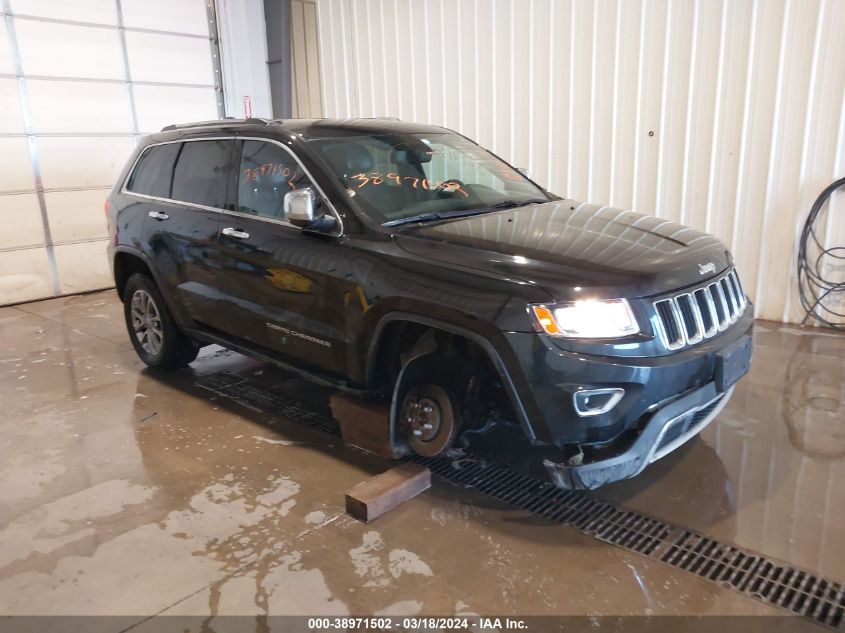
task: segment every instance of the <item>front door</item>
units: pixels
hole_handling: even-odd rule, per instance
[[[283,360],[290,360],[309,369],[339,377],[346,374],[346,362],[344,310],[344,282],[337,276],[340,245],[335,238],[302,231],[284,219],[284,194],[299,188],[312,186],[298,162],[286,149],[271,141],[244,140],[242,146],[237,183],[237,212],[224,214],[218,240],[222,273],[221,286],[233,320],[227,328],[233,337],[255,347],[265,348]]]

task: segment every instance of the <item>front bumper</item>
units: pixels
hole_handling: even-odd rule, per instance
[[[649,464],[663,457],[694,437],[710,423],[723,408],[732,394],[732,387],[726,392],[719,393],[715,381],[704,386],[670,403],[653,414],[641,433],[630,447],[620,454],[593,462],[572,466],[545,459],[544,464],[551,478],[558,487],[571,490],[596,488],[612,482],[636,476]]]
[[[753,320],[752,309],[746,309],[745,313],[726,331],[701,343],[677,352],[656,356],[603,356],[567,351],[543,335],[528,333],[509,333],[505,335],[519,366],[516,370],[525,379],[520,386],[519,395],[528,414],[527,436],[536,444],[560,448],[577,446],[595,447],[632,441],[630,436],[643,428],[643,424],[653,414],[681,396],[685,396],[717,380],[718,358],[724,352],[750,336]],[[608,412],[588,417],[580,416],[574,406],[573,395],[582,389],[622,388],[626,391],[621,400]]]

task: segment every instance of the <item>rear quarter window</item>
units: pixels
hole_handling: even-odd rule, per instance
[[[174,167],[182,143],[171,143],[163,145],[153,146],[145,149],[127,181],[126,189],[130,192],[164,198],[170,198]]]

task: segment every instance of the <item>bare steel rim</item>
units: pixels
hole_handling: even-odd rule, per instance
[[[154,299],[146,290],[138,289],[132,294],[130,306],[131,321],[135,336],[141,346],[148,354],[155,356],[160,353],[163,345],[163,331],[160,314]]]
[[[406,438],[412,450],[422,456],[436,456],[448,448],[455,434],[455,419],[450,398],[444,389],[436,385],[424,385],[410,389],[404,401],[400,418],[406,431]]]

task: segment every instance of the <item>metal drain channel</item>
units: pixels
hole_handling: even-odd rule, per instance
[[[430,467],[433,474],[450,483],[472,489],[499,501],[554,522],[572,527],[599,540],[649,557],[805,618],[834,629],[845,630],[845,585],[830,580],[760,554],[731,545],[634,511],[624,510],[610,504],[592,499],[584,493],[559,489],[549,482],[484,462],[444,457],[430,458],[413,456],[406,458]],[[224,371],[198,380],[197,385],[249,407],[277,413],[292,421],[306,424],[333,435],[340,435],[339,427],[334,420],[305,403],[299,402],[278,391]]]
[[[269,387],[255,383],[227,371],[202,377],[196,382],[197,386],[228,398],[250,409],[282,415],[288,420],[307,424],[329,434],[340,436],[340,429],[335,421],[314,410],[313,406],[293,399]]]

